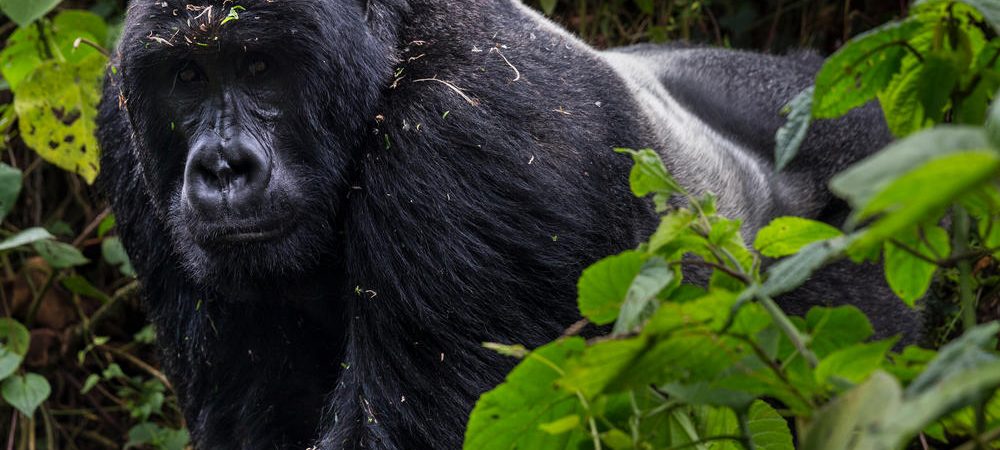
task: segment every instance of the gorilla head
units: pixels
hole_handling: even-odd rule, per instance
[[[232,1],[144,0],[131,3],[130,15],[142,14],[142,20],[127,21],[115,80],[136,136],[135,145],[143,180],[189,274],[199,281],[243,283],[299,273],[315,265],[333,244],[336,211],[343,196],[350,162],[367,123],[375,116],[374,108],[382,83],[392,75],[390,55],[366,21],[367,9],[362,1],[261,0],[240,2],[238,7]]]

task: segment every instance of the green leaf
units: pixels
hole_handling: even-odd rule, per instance
[[[6,318],[0,318],[0,380],[5,379],[16,371],[27,354],[30,342],[30,332],[21,324],[14,319]]]
[[[654,257],[647,260],[631,283],[613,328],[613,334],[624,334],[634,330],[646,319],[655,312],[658,304],[656,296],[674,280],[674,273],[666,261],[658,257]]]
[[[103,219],[102,219],[98,226],[97,233],[97,237],[101,238],[105,237],[112,228],[116,226],[116,216],[113,214],[109,214]]]
[[[899,382],[885,372],[877,371],[866,382],[854,388],[825,405],[803,431],[800,450],[839,450],[873,448],[865,445],[865,431],[879,426],[890,416],[900,410],[902,392]]]
[[[67,289],[72,292],[79,295],[99,300],[103,303],[110,301],[110,297],[106,294],[94,286],[86,279],[78,274],[60,279],[60,284]]]
[[[12,90],[17,88],[21,82],[43,62],[44,55],[39,48],[40,37],[37,28],[33,26],[26,28],[18,28],[8,39],[6,45],[0,55],[0,71]]]
[[[952,91],[958,82],[961,74],[962,66],[955,53],[933,52],[925,55],[923,61],[910,66],[894,80],[888,88],[879,96],[881,101],[890,130],[898,137],[904,137],[927,127],[943,121],[946,106],[951,98]]]
[[[925,117],[919,98],[922,85],[923,65],[918,64],[909,70],[899,74],[883,93],[879,95],[880,102],[883,107],[886,122],[891,132],[898,137],[904,137],[924,128],[929,124]]]
[[[881,367],[887,353],[895,343],[895,340],[888,340],[872,343],[858,344],[836,351],[820,361],[814,372],[819,383],[830,383],[833,378],[843,379],[851,383],[859,383]]]
[[[666,210],[666,202],[671,195],[685,192],[683,188],[676,182],[666,169],[660,156],[651,149],[636,151],[628,149],[615,149],[616,152],[633,156],[634,165],[630,174],[630,183],[633,193],[638,197],[644,197],[650,194],[656,194],[655,201],[658,210]]]
[[[800,286],[817,270],[827,263],[839,257],[851,241],[845,237],[811,244],[805,247],[795,255],[777,262],[767,270],[767,279],[761,287],[763,294],[773,297],[790,291]]]
[[[928,365],[921,375],[908,386],[906,393],[908,397],[913,397],[926,392],[931,392],[948,378],[968,369],[998,360],[998,356],[993,352],[995,336],[1000,332],[1000,324],[995,322],[987,324],[980,325],[966,332],[960,337],[942,347],[935,358]]]
[[[44,240],[54,239],[53,235],[43,228],[39,227],[24,230],[0,242],[0,251],[4,251],[16,248]]]
[[[747,423],[751,439],[757,449],[766,450],[794,450],[793,439],[787,420],[783,417],[773,408],[765,402],[759,400],[752,403],[749,411]]]
[[[935,260],[941,260],[947,257],[951,252],[950,240],[947,231],[937,226],[923,227],[920,233],[916,230],[898,235],[897,240],[885,243],[885,274],[888,282],[893,291],[911,307],[926,293],[930,286],[938,266],[914,255],[900,247],[897,243],[928,257]]]
[[[106,60],[103,56],[94,56],[76,65],[55,61],[47,61],[38,66],[23,82],[14,89],[14,106],[20,119],[20,130],[23,141],[47,161],[66,170],[80,174],[88,183],[93,183],[98,173],[99,157],[97,142],[94,134],[96,130],[95,117]]]
[[[787,113],[788,121],[776,132],[775,171],[781,171],[794,159],[807,135],[812,121],[812,112],[815,87],[810,87],[797,95],[783,110]]]
[[[133,426],[129,431],[128,435],[129,439],[124,448],[126,449],[151,447],[157,450],[184,450],[190,441],[188,432],[184,429],[175,430],[173,429],[162,427],[154,423],[147,422]]]
[[[98,51],[88,47],[73,48],[73,45],[78,38],[87,38],[98,44],[106,43],[108,36],[108,26],[102,17],[90,11],[75,9],[68,9],[59,12],[53,19],[52,26],[54,34],[58,37],[61,51],[64,57],[73,62],[79,62]]]
[[[924,372],[907,387],[903,397],[904,401],[894,413],[884,415],[881,426],[869,428],[865,441],[879,448],[898,448],[932,423],[954,412],[989,398],[1000,385],[1000,358],[994,353],[995,337],[1000,330],[1000,324],[995,322],[976,327],[942,348],[938,355],[927,367]]]
[[[854,217],[863,220],[882,213],[881,218],[868,228],[851,246],[855,249],[864,249],[877,245],[920,223],[940,217],[946,207],[968,192],[979,187],[996,176],[1000,165],[1000,153],[992,150],[959,152],[935,159],[895,180],[869,201],[861,211],[855,213]]]
[[[81,389],[80,393],[85,395],[91,390],[100,382],[101,378],[99,374],[91,373],[86,379]]]
[[[46,41],[50,44],[48,48],[42,46],[38,26],[33,26],[17,29],[10,37],[0,56],[0,70],[12,89],[16,92],[23,80],[33,72],[46,60],[63,60],[73,67],[90,58],[104,58],[99,51],[87,45],[75,46],[77,38],[87,38],[99,44],[107,40],[107,26],[100,17],[88,11],[76,10],[65,10],[56,15],[51,26],[45,25]]]
[[[627,251],[620,254],[606,258],[592,265],[584,271],[578,282],[578,305],[581,313],[592,322],[599,325],[610,324],[616,320],[634,279],[640,272],[645,261],[644,255],[635,251]]]
[[[673,242],[683,234],[694,221],[696,217],[694,213],[687,209],[677,209],[662,217],[660,224],[649,240],[648,251],[652,253]]]
[[[22,27],[26,27],[36,20],[42,17],[58,5],[61,0],[0,0],[0,10],[14,22]]]
[[[960,0],[961,2],[974,7],[982,14],[984,18],[994,29],[1000,35],[1000,5],[994,0]],[[913,8],[918,8],[938,3],[945,3],[945,0],[919,0],[913,4]],[[951,3],[953,0],[947,0],[947,3]]]
[[[6,164],[0,163],[0,221],[2,221],[13,208],[21,190],[22,184],[22,171]]]
[[[774,258],[792,255],[800,251],[803,247],[816,242],[831,239],[843,235],[839,230],[832,226],[824,223],[808,219],[796,217],[782,217],[774,220],[758,232],[754,246],[762,255]]]
[[[90,261],[82,255],[82,253],[72,245],[52,240],[43,240],[32,243],[34,248],[54,269],[62,269],[86,264]]]
[[[849,202],[854,209],[863,209],[875,195],[882,191],[899,177],[936,158],[966,150],[990,148],[985,134],[979,128],[952,126],[942,126],[906,138],[889,146],[885,149],[851,167],[833,178],[829,186],[835,194]]]
[[[817,307],[810,309],[806,315],[806,329],[810,335],[810,347],[819,358],[824,358],[834,352],[865,341],[871,337],[874,333],[873,327],[865,314],[855,306],[847,305],[833,308]]]
[[[24,375],[15,375],[5,380],[0,388],[0,393],[6,402],[28,417],[32,417],[34,412],[40,404],[48,398],[51,392],[51,388],[47,380],[39,374],[29,373]]]
[[[1000,361],[994,361],[974,368],[962,370],[943,380],[932,389],[914,397],[908,397],[900,407],[900,412],[891,416],[891,421],[885,428],[874,433],[874,438],[884,443],[882,448],[896,448],[908,441],[929,425],[954,412],[989,399],[1000,385]]]
[[[105,261],[113,266],[117,267],[122,274],[128,277],[136,278],[136,273],[132,265],[124,247],[119,238],[115,237],[111,237],[103,240],[101,245],[102,255]]]
[[[828,59],[817,76],[813,106],[813,118],[835,118],[874,99],[877,93],[888,85],[899,69],[902,59],[907,53],[901,44],[915,31],[924,25],[921,21],[911,18],[902,22],[896,22],[880,27],[856,37]]]
[[[570,338],[556,341],[534,351],[511,372],[504,383],[481,396],[471,414],[466,431],[464,448],[480,450],[507,450],[512,448],[561,449],[571,448],[585,436],[579,432],[569,432],[557,435],[550,434],[539,429],[539,424],[550,423],[573,414],[579,415],[585,413],[575,395],[555,387],[556,380],[562,376],[562,367],[567,360],[581,354],[586,344],[582,338]]]

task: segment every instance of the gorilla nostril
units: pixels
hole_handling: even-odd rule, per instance
[[[239,138],[224,141],[204,139],[192,147],[185,173],[185,187],[188,201],[197,209],[207,214],[212,213],[223,207],[237,213],[246,212],[261,203],[266,193],[271,161],[261,147],[253,140]]]

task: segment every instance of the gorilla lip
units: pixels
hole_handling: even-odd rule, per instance
[[[271,221],[245,225],[240,225],[216,226],[209,230],[204,235],[209,243],[226,244],[253,243],[263,242],[275,240],[289,234],[295,227],[295,220],[289,221]]]

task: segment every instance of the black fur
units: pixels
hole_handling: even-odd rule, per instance
[[[643,241],[657,222],[650,203],[632,197],[626,180],[631,160],[611,152],[612,147],[657,148],[681,181],[696,190],[717,187],[724,211],[745,216],[747,236],[777,214],[798,214],[837,222],[845,210],[824,188],[830,175],[889,141],[876,106],[815,126],[802,157],[786,172],[761,185],[733,155],[715,156],[723,163],[707,166],[699,155],[678,151],[687,143],[683,128],[671,128],[643,110],[638,95],[605,58],[510,0],[249,0],[237,21],[220,24],[233,2],[205,1],[214,11],[187,8],[188,0],[133,0],[123,36],[109,73],[99,119],[103,159],[102,185],[114,206],[122,236],[142,281],[151,320],[157,325],[164,366],[178,390],[196,446],[201,449],[346,448],[460,448],[467,415],[479,394],[500,382],[514,362],[480,347],[485,340],[540,346],[576,321],[575,280],[589,263]],[[678,103],[768,167],[781,106],[809,83],[817,67],[815,58],[767,56],[707,49],[673,49],[644,46],[615,51],[647,62]],[[219,223],[266,219],[292,225],[283,238],[236,245],[218,244],[219,231],[185,203],[183,176],[193,141],[215,133],[225,140],[232,130],[204,125],[225,123],[231,116],[243,118],[238,131],[251,135],[278,167],[268,201],[240,214],[222,210]],[[884,286],[877,273],[844,265],[784,304],[801,313],[807,304],[855,303],[872,315],[881,334],[912,333],[918,321]],[[255,51],[273,55],[279,80],[261,93],[251,89],[208,106],[202,97],[185,98],[173,80],[179,63],[189,58],[218,68]]]

